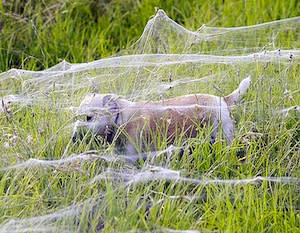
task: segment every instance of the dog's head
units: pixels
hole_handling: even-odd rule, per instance
[[[91,131],[95,135],[99,135],[109,140],[112,136],[114,130],[114,126],[116,125],[118,118],[120,109],[117,101],[119,97],[114,94],[88,94],[81,103],[79,107],[78,114],[84,117],[84,120],[78,120],[76,123],[72,139],[75,141],[78,139],[82,139],[87,131]]]

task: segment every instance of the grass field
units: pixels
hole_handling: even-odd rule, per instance
[[[160,1],[107,0],[99,1],[78,0],[18,1],[0,1],[0,72],[17,69],[0,74],[0,97],[2,102],[0,116],[0,232],[274,232],[300,232],[300,151],[299,110],[281,111],[300,104],[299,60],[300,30],[299,19],[257,29],[224,32],[224,29],[207,28],[205,32],[216,36],[210,41],[189,43],[191,33],[172,23],[158,23],[145,32],[139,41],[145,47],[132,47],[141,35],[148,21],[156,13],[155,6],[163,9],[170,18],[191,31],[196,31],[202,24],[215,27],[232,27],[253,25],[300,15],[300,3],[295,0],[255,0],[233,1],[224,0]],[[240,81],[248,75],[252,78],[251,88],[240,102],[232,111],[236,129],[236,139],[230,147],[220,137],[213,145],[209,142],[208,129],[200,132],[197,138],[177,138],[173,147],[153,160],[139,161],[132,165],[119,160],[121,156],[115,155],[114,146],[96,142],[92,136],[77,144],[71,143],[72,125],[78,117],[68,108],[78,106],[83,96],[91,92],[116,93],[135,100],[158,99],[200,92],[225,96],[235,89]],[[112,56],[114,58],[72,67],[77,71],[64,73],[59,71],[35,73],[16,70],[21,69],[36,71],[47,69],[65,60],[71,63],[90,62]],[[128,60],[120,60],[114,55],[150,53],[187,53],[187,59],[204,59],[200,62],[184,62],[185,57],[166,57],[129,56]],[[278,51],[274,59],[243,57],[248,52],[263,51],[269,55],[269,49]],[[167,138],[158,133],[153,137],[156,151],[165,150],[168,146]],[[200,54],[225,55],[218,57],[196,57]],[[7,95],[15,95],[11,105],[7,101]],[[149,62],[154,63],[159,61],[161,65],[143,65]],[[62,67],[68,67],[68,63],[62,63]]]

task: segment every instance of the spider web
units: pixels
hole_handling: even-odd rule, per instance
[[[151,159],[140,169],[134,168],[126,169],[120,164],[132,160],[132,156],[101,154],[97,151],[84,151],[78,154],[72,153],[70,142],[63,145],[61,158],[40,158],[57,137],[71,139],[78,106],[85,95],[92,92],[99,93],[114,93],[133,101],[146,100],[158,100],[181,95],[197,93],[206,93],[223,96],[232,92],[241,80],[250,75],[253,80],[247,100],[241,101],[233,112],[239,119],[247,111],[251,114],[254,127],[265,124],[266,119],[272,119],[278,126],[286,121],[299,119],[299,101],[300,17],[285,19],[251,26],[228,28],[209,27],[203,24],[197,31],[191,31],[178,24],[167,16],[163,10],[158,10],[156,14],[148,21],[140,38],[128,49],[122,51],[115,56],[87,63],[73,64],[64,61],[48,69],[37,71],[13,69],[0,74],[0,96],[2,103],[0,110],[0,118],[3,122],[13,116],[20,114],[24,111],[33,115],[39,111],[56,118],[59,126],[53,134],[48,131],[48,117],[37,121],[39,131],[49,135],[46,142],[36,150],[30,149],[32,139],[25,130],[17,134],[12,124],[2,126],[2,136],[0,147],[3,154],[1,161],[1,172],[10,172],[14,174],[27,173],[41,167],[44,172],[55,169],[71,170],[85,173],[83,166],[98,159],[119,165],[108,169],[103,168],[100,173],[89,178],[85,185],[90,185],[106,180],[122,183],[121,188],[116,188],[116,193],[122,188],[126,189],[132,185],[147,182],[152,179],[159,180],[170,180],[174,182],[189,182],[195,185],[240,185],[263,182],[280,183],[299,183],[299,179],[292,177],[264,177],[258,176],[246,179],[234,179],[226,180],[209,178],[197,179],[182,175],[181,171],[168,168],[168,161],[162,166],[153,166],[152,161],[164,154],[170,154],[181,149],[174,146],[169,147],[164,150],[146,154]],[[94,206],[105,208],[106,202],[100,198],[78,201],[69,207],[40,216],[16,219],[9,219],[0,225],[0,232],[45,232],[49,231],[72,232],[76,229],[74,222],[80,221],[84,209],[90,209],[88,216],[93,215]],[[12,148],[15,141],[20,141],[36,156],[33,158],[27,154]],[[196,196],[185,196],[190,200],[198,199]],[[177,198],[169,196],[165,198]]]

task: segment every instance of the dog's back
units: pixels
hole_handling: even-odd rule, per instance
[[[219,99],[220,97],[212,95],[206,94],[189,94],[191,95],[186,95],[172,98],[156,102],[167,106],[183,106],[196,104],[204,106],[213,106],[218,107],[218,103],[220,103]],[[230,107],[236,104],[243,94],[245,94],[251,83],[251,79],[250,76],[243,80],[242,80],[237,89],[236,89],[230,94],[224,97],[223,97],[228,107]]]
[[[216,96],[211,95],[207,94],[191,94],[189,95],[181,96],[168,99],[157,102],[158,103],[167,106],[180,106],[195,105],[195,104],[203,106],[216,106]]]

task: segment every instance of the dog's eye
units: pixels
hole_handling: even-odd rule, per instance
[[[92,120],[92,116],[88,116],[87,114],[86,119],[87,121],[91,121]]]

